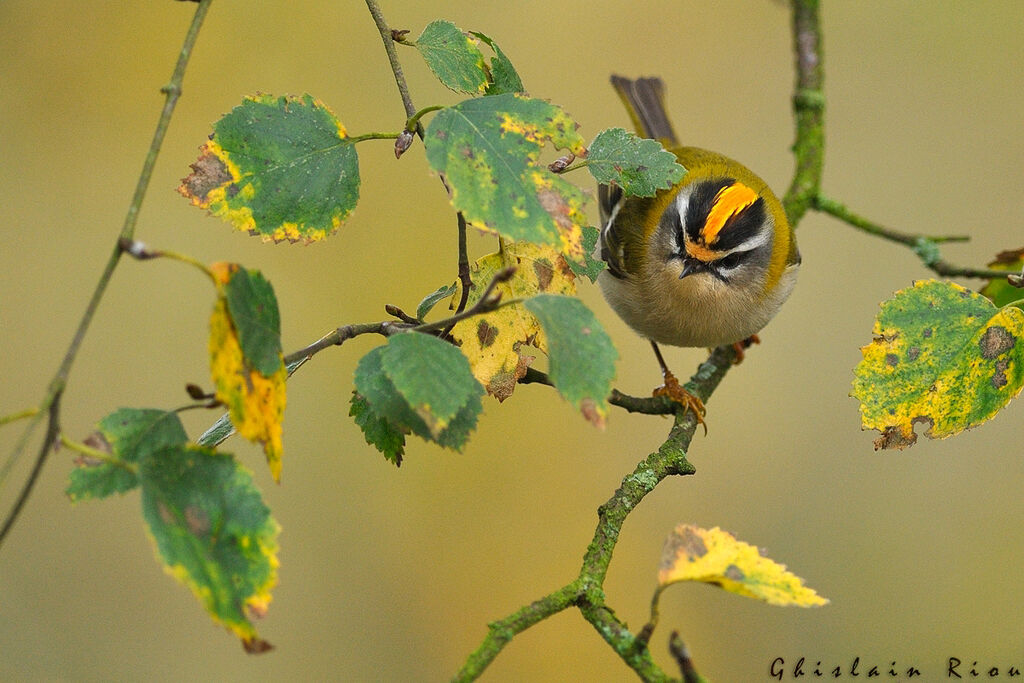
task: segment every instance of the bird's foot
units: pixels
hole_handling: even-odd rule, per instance
[[[758,335],[754,334],[747,338],[738,342],[733,343],[732,346],[736,353],[735,359],[733,361],[733,365],[739,365],[745,359],[745,350],[754,344],[759,344],[760,342]]]
[[[671,371],[666,370],[663,375],[664,379],[664,384],[656,388],[653,392],[654,397],[665,396],[682,405],[686,411],[692,411],[697,421],[704,428],[705,436],[707,432],[707,425],[704,419],[706,409],[701,399],[685,389]]]

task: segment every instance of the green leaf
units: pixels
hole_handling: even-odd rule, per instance
[[[456,347],[430,335],[407,333],[390,337],[381,358],[382,369],[407,404],[424,422],[431,435],[436,439],[448,426],[454,417],[474,398],[478,401],[484,390],[473,376],[468,360]]]
[[[980,293],[990,299],[996,306],[1003,306],[1024,299],[1024,289],[1011,285],[1005,278],[989,280]],[[987,265],[992,269],[1005,270],[1009,273],[1020,274],[1024,268],[1024,248],[1004,251],[997,255],[996,259]]]
[[[583,256],[580,260],[566,259],[571,270],[578,276],[588,278],[591,282],[595,282],[599,274],[607,268],[607,264],[598,258],[594,257],[600,235],[600,228],[586,225],[583,229]]]
[[[270,376],[279,371],[282,365],[282,348],[280,336],[280,318],[277,301],[272,286],[259,271],[239,268],[225,285],[225,294],[229,311],[238,334],[239,343],[246,359],[252,367],[265,376]]]
[[[550,171],[538,161],[545,141],[578,155],[584,154],[583,140],[576,132],[576,123],[559,108],[546,102],[510,93],[468,100],[439,111],[428,126],[425,142],[427,158],[433,169],[445,175],[452,191],[451,202],[474,227],[513,239],[553,245],[574,257],[582,257],[582,228],[587,222],[582,210],[583,194],[580,189]]]
[[[452,283],[452,284],[441,287],[434,292],[426,296],[420,303],[417,308],[416,316],[418,320],[424,320],[425,316],[429,313],[438,302],[448,297],[458,289],[458,283]]]
[[[404,453],[405,439],[405,432],[395,427],[383,416],[377,413],[364,397],[354,391],[351,400],[349,416],[354,417],[356,423],[362,430],[367,443],[378,449],[386,458],[397,466],[401,465]]]
[[[386,419],[394,429],[403,432],[411,432],[429,441],[432,436],[423,419],[412,410],[383,370],[383,357],[387,346],[381,346],[373,349],[361,358],[357,365],[354,378],[356,392],[364,397],[376,415]]]
[[[562,396],[581,411],[585,417],[595,425],[603,425],[608,406],[607,399],[615,373],[614,364],[618,355],[609,337],[591,311],[577,298],[542,293],[523,304],[541,323],[547,342],[549,361],[549,377]]]
[[[401,454],[394,446],[399,434],[414,433],[424,439],[460,451],[474,427],[482,409],[481,398],[483,389],[471,374],[468,361],[455,347],[431,336],[414,333],[391,336],[387,345],[373,349],[359,361],[355,374],[356,395],[365,401],[366,406],[358,405],[355,397],[350,412],[363,430],[367,440],[392,459],[391,453]],[[377,418],[388,423],[386,428],[376,423]],[[416,337],[424,340],[402,341],[406,337]]]
[[[344,127],[325,105],[309,95],[300,97],[250,96],[214,125],[213,137],[201,147],[202,154],[178,190],[195,205],[230,223],[240,230],[260,235],[265,240],[316,241],[335,231],[352,210],[358,200],[360,179],[355,148]]]
[[[270,590],[277,581],[277,539],[279,528],[252,482],[250,474],[231,457],[206,448],[178,445],[153,454],[141,463],[142,502],[143,514],[166,570],[189,588],[215,621],[224,625],[241,638],[247,650],[257,653],[269,649],[269,644],[259,639],[250,618],[263,616],[270,600]]]
[[[124,462],[123,466],[105,462],[95,462],[85,458],[79,460],[79,466],[70,472],[70,485],[65,492],[75,502],[91,498],[102,499],[114,493],[124,493],[133,489],[139,484],[137,464],[140,460],[162,449],[183,444],[187,441],[187,436],[179,418],[175,413],[151,409],[130,409],[124,408],[103,418],[98,425],[98,434],[90,438],[90,444]]]
[[[473,40],[466,35],[451,22],[444,20],[436,20],[426,26],[421,34],[415,41],[415,45],[431,70],[446,87],[456,91],[473,94],[483,94],[488,83],[488,75],[483,56]]]
[[[664,149],[658,141],[642,138],[621,128],[612,128],[599,133],[590,145],[586,156],[587,168],[599,183],[616,183],[627,195],[642,196],[654,196],[659,189],[667,189],[682,179],[686,171],[677,161],[676,156]]]
[[[481,32],[474,32],[470,33],[489,46],[495,54],[490,63],[490,80],[485,91],[485,95],[494,95],[506,93],[523,93],[525,90],[519,75],[511,62],[495,41]]]
[[[881,435],[875,442],[876,448],[905,448],[916,443],[915,423],[927,423],[929,438],[944,438],[989,420],[1024,388],[1024,311],[1012,307],[997,309],[987,298],[954,284],[928,280],[896,293],[893,299],[883,303],[874,325],[874,341],[861,349],[864,358],[856,367],[852,395],[860,401],[863,427],[880,430]]]

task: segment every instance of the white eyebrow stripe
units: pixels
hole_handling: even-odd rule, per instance
[[[771,230],[765,229],[752,236],[729,251],[729,254],[753,250],[765,245],[769,242],[772,236]]]

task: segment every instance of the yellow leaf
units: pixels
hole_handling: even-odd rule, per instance
[[[519,304],[460,321],[452,330],[452,334],[469,360],[474,375],[487,390],[500,401],[511,395],[519,379],[523,377],[534,358],[522,352],[524,346],[533,346],[545,352],[546,346],[538,320]],[[502,240],[500,251],[479,259],[471,268],[472,288],[467,306],[473,305],[497,272],[514,265],[517,270],[510,280],[497,285],[494,292],[502,294],[502,301],[530,297],[540,293],[575,294],[575,276],[556,247]],[[460,289],[454,295],[453,301],[458,302],[462,294]]]
[[[802,579],[787,571],[784,565],[762,556],[758,548],[741,541],[717,527],[707,530],[691,525],[679,525],[666,540],[659,572],[659,583],[661,588],[680,581],[700,581],[714,584],[728,591],[767,602],[774,605],[819,606],[829,602],[804,585]]]
[[[211,265],[211,269],[219,285],[219,295],[211,316],[209,346],[212,378],[215,385],[216,398],[227,407],[232,422],[239,433],[245,438],[262,444],[274,481],[280,480],[282,450],[282,422],[286,401],[286,387],[287,371],[283,363],[277,371],[267,377],[251,366],[243,355],[235,326],[231,318],[222,288],[238,269],[238,264],[219,263]]]

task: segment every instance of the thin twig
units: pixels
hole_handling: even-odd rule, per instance
[[[706,683],[706,679],[698,673],[694,665],[687,648],[681,639],[677,631],[673,631],[670,637],[669,644],[670,651],[680,668],[683,677],[684,683]]]
[[[1010,271],[980,268],[962,267],[948,262],[941,258],[939,244],[949,242],[960,242],[968,240],[968,236],[932,236],[898,231],[881,225],[850,210],[842,203],[823,196],[817,196],[812,204],[814,208],[856,228],[864,232],[892,242],[902,244],[912,249],[926,267],[942,277],[967,277],[985,279],[1004,279],[1014,273]]]
[[[465,309],[472,284],[471,277],[467,246],[467,225],[463,214],[460,210],[457,214],[458,230],[458,276],[462,289],[460,297],[460,301],[456,312],[460,313]]]
[[[395,49],[395,42],[393,33],[387,24],[377,0],[366,0],[367,6],[381,36],[398,89],[404,105],[407,120],[412,119],[418,111],[412,102],[407,83]],[[420,138],[423,139],[423,129],[417,118],[416,125],[416,131]]]
[[[552,615],[574,605],[581,595],[579,585],[574,582],[524,607],[507,617],[489,624],[487,635],[482,643],[467,659],[461,670],[451,679],[456,682],[471,681],[478,677],[488,665],[515,636]]]
[[[212,0],[200,0],[185,38],[170,82],[160,90],[166,97],[159,120],[120,233],[74,335],[44,398],[39,405],[39,413],[31,419],[0,472],[0,486],[25,449],[32,433],[46,414],[49,420],[46,437],[40,447],[31,473],[24,485],[15,505],[5,518],[0,535],[0,546],[27,499],[60,430],[57,407],[67,382],[74,361],[122,254],[120,241],[133,239],[138,216],[145,195],[176,104],[181,94],[184,75],[201,27]]]
[[[342,345],[346,340],[365,334],[379,334],[386,337],[412,327],[406,324],[389,321],[383,321],[372,323],[352,324],[341,326],[309,345],[299,350],[284,356],[284,361],[286,365],[302,360],[308,359],[323,350],[332,346]]]
[[[501,302],[501,294],[491,295],[498,284],[508,281],[516,271],[516,266],[509,266],[495,274],[475,304],[471,307],[446,319],[417,326],[413,330],[419,332],[430,332],[434,330],[445,330],[444,336],[460,321],[474,316],[493,311],[500,307],[515,304],[519,300]]]

